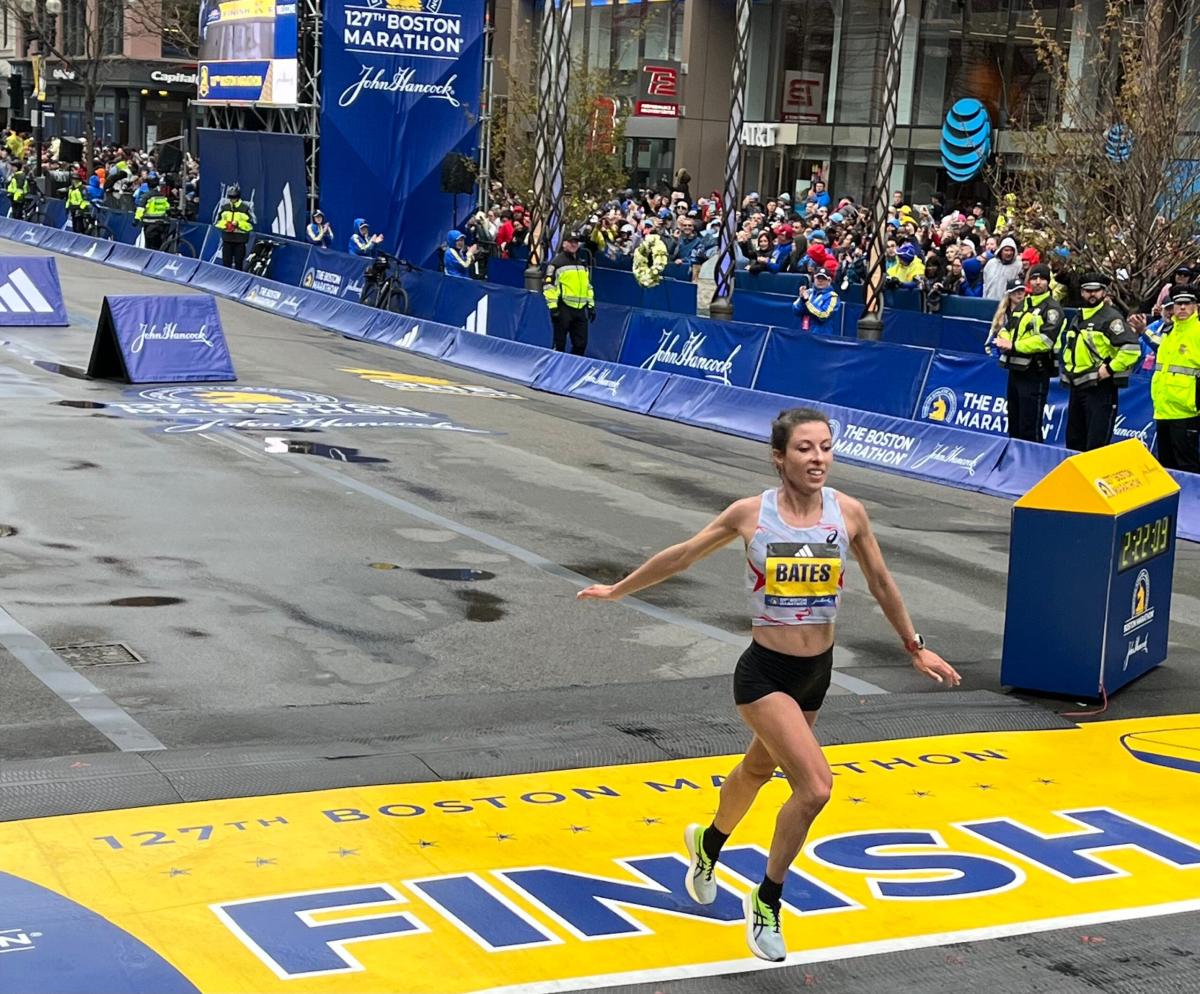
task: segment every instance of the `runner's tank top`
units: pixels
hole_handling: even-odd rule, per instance
[[[753,537],[747,548],[747,589],[753,626],[783,626],[834,623],[837,614],[849,544],[845,522],[834,489],[822,488],[822,510],[820,523],[812,527],[798,528],[786,524],[779,516],[777,488],[763,492],[758,523]]]

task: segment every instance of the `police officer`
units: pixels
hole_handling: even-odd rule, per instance
[[[23,167],[18,166],[12,175],[7,186],[7,192],[11,207],[10,216],[17,219],[23,218],[26,200],[29,194],[29,183]]]
[[[1130,372],[1140,357],[1137,334],[1126,324],[1124,315],[1104,298],[1109,279],[1099,272],[1085,272],[1080,283],[1083,306],[1064,326],[1058,341],[1063,383],[1070,388],[1066,434],[1066,447],[1079,451],[1088,451],[1110,444],[1117,414],[1117,390],[1127,385]]]
[[[1050,268],[1043,263],[1031,268],[1029,273],[1030,291],[1024,298],[1021,308],[1011,314],[1008,324],[997,340],[996,345],[1001,354],[1000,362],[1008,371],[1007,407],[1009,437],[1036,442],[1043,442],[1042,427],[1050,377],[1054,370],[1053,350],[1065,320],[1065,312],[1050,292]],[[1024,287],[1018,279],[1010,282],[1008,292],[1014,295],[1017,286]]]
[[[1158,459],[1165,468],[1200,473],[1200,320],[1197,316],[1197,292],[1192,287],[1180,285],[1173,290],[1174,317],[1170,327],[1161,335],[1151,387],[1151,394],[1156,422]]]
[[[171,206],[170,202],[160,191],[158,177],[150,176],[147,180],[148,193],[143,202],[136,208],[134,221],[143,225],[145,246],[150,249],[156,250],[160,249],[167,231],[167,219]]]
[[[82,180],[77,174],[73,174],[66,197],[66,207],[73,231],[78,233],[87,234],[91,229],[90,204],[82,184]]]
[[[572,354],[584,355],[588,336],[588,325],[596,316],[594,293],[587,266],[577,257],[581,239],[577,233],[572,232],[563,237],[562,247],[547,267],[543,294],[550,310],[553,328],[553,346],[556,351],[565,351],[567,338],[570,337]]]
[[[254,224],[254,215],[249,205],[241,199],[240,185],[234,184],[228,188],[226,198],[219,206],[217,219],[214,225],[222,234],[222,264],[240,271],[244,269],[244,263],[249,236]]]

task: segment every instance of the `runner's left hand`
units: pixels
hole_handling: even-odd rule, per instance
[[[590,599],[613,600],[618,599],[620,595],[614,594],[615,585],[594,584],[581,590],[577,594],[577,599]]]
[[[961,684],[961,678],[957,671],[939,655],[931,650],[925,649],[913,654],[912,659],[913,665],[919,672],[940,683],[945,683],[952,687]]]

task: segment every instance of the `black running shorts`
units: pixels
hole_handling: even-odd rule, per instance
[[[795,656],[768,649],[752,641],[738,661],[734,673],[734,701],[739,705],[752,703],[771,693],[782,692],[792,697],[804,712],[816,711],[821,707],[831,682],[833,654],[833,646],[817,656]]]

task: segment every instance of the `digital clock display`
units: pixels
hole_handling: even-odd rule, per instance
[[[1166,552],[1170,543],[1172,532],[1172,516],[1166,515],[1123,533],[1120,538],[1118,561],[1118,573],[1140,565]]]

